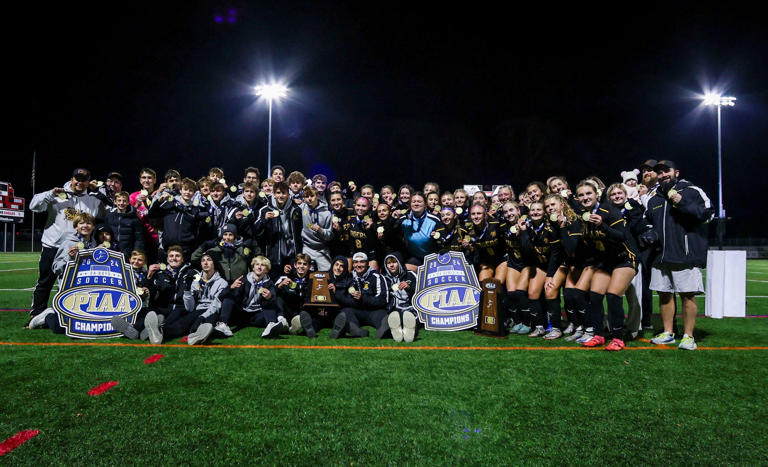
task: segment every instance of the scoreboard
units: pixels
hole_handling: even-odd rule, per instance
[[[0,182],[0,222],[9,222],[22,223],[24,219],[25,209],[25,199],[14,196],[14,190],[11,184],[7,182]]]

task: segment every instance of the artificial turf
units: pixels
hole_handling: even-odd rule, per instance
[[[0,345],[0,441],[24,429],[40,429],[39,435],[0,459],[8,464],[329,464],[333,465],[432,464],[715,464],[763,464],[768,463],[765,384],[768,379],[768,350],[743,347],[768,347],[768,318],[699,319],[696,339],[703,350],[692,352],[658,348],[642,341],[628,343],[628,350],[618,353],[581,349],[561,341],[549,342],[517,336],[506,339],[485,338],[468,333],[422,332],[412,345],[372,339],[329,340],[325,329],[315,341],[299,335],[266,341],[259,338],[260,330],[250,328],[205,347],[189,347],[177,340],[161,347],[120,339],[90,341],[110,346],[35,345],[83,343],[42,330],[24,330],[26,312],[0,312],[0,342],[34,345]],[[768,315],[768,279],[768,261],[748,262],[748,315]],[[37,272],[0,272],[0,289],[33,287]],[[27,308],[31,291],[0,292],[1,308]],[[120,384],[98,396],[87,396],[88,390],[110,380]],[[18,256],[0,256],[0,271],[34,265],[15,266]],[[143,360],[156,353],[165,356],[149,366]]]

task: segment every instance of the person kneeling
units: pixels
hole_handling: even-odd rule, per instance
[[[245,278],[239,277],[221,295],[222,304],[220,321],[214,328],[228,337],[232,336],[231,326],[236,324],[245,326],[266,327],[262,337],[277,337],[285,327],[278,319],[277,305],[276,300],[277,294],[275,285],[269,274],[271,267],[271,261],[263,256],[258,256],[251,261],[252,269]]]
[[[369,266],[367,254],[359,252],[353,255],[353,270],[349,287],[343,288],[337,284],[335,294],[337,302],[343,307],[336,318],[330,336],[332,338],[338,338],[348,331],[351,337],[366,337],[369,331],[361,329],[359,325],[370,325],[376,328],[376,338],[383,338],[389,329],[386,310],[387,294],[383,278]]]

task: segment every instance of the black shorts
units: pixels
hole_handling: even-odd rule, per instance
[[[637,258],[629,258],[625,256],[619,258],[598,260],[594,265],[597,269],[602,270],[607,272],[611,272],[616,269],[621,268],[628,267],[633,269],[637,272],[638,266]]]

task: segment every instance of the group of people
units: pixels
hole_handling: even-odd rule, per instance
[[[415,340],[419,325],[411,300],[416,288],[416,271],[428,253],[460,251],[482,279],[494,278],[507,289],[501,306],[509,333],[550,340],[562,338],[587,346],[617,350],[651,326],[652,290],[659,292],[663,329],[651,340],[653,344],[675,344],[675,293],[682,298],[684,329],[678,348],[695,350],[696,295],[704,292],[701,271],[706,262],[707,241],[706,224],[713,216],[712,204],[700,188],[681,178],[679,167],[671,160],[647,160],[608,186],[593,175],[572,186],[562,175],[531,182],[517,196],[509,184],[490,191],[457,189],[441,191],[439,183],[427,182],[420,191],[409,185],[376,187],[328,180],[322,173],[309,178],[275,165],[265,180],[254,166],[244,170],[242,182],[227,181],[218,167],[196,181],[169,170],[160,184],[153,169],[140,169],[138,191],[124,192],[122,175],[112,171],[103,182],[93,180],[88,169],[76,168],[67,184],[33,196],[31,210],[48,213],[29,327],[64,332],[48,302],[52,288],[79,250],[102,246],[125,254],[144,304],[133,323],[121,318],[112,319],[112,326],[127,337],[156,343],[186,335],[191,346],[234,335],[232,330],[248,326],[262,327],[265,338],[287,333],[317,337],[319,329],[330,328],[330,338],[367,336],[371,325],[377,337],[409,342]],[[337,307],[309,307],[312,271],[327,272],[330,293]]]

